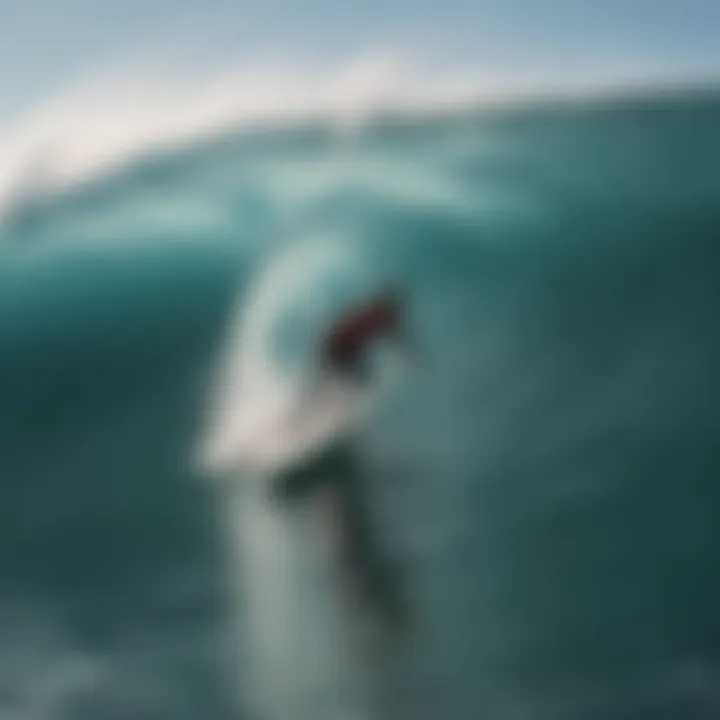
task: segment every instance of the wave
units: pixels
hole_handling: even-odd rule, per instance
[[[180,80],[153,71],[152,67],[108,77],[101,76],[65,90],[10,127],[0,141],[0,213],[7,215],[12,209],[112,173],[150,155],[174,151],[233,131],[281,128],[312,122],[322,122],[343,138],[356,134],[372,117],[385,112],[440,112],[476,103],[479,89],[476,78],[455,76],[432,77],[391,55],[364,56],[331,71],[317,72],[296,63],[271,63],[246,65],[209,78]]]
[[[379,51],[354,54],[347,60],[322,69],[296,58],[284,60],[258,60],[203,76],[166,72],[167,62],[136,62],[130,69],[96,74],[93,78],[66,87],[9,126],[0,134],[0,219],[21,212],[25,207],[117,172],[150,156],[174,152],[233,132],[281,129],[319,122],[336,135],[338,143],[350,142],[377,118],[386,116],[421,117],[453,115],[462,110],[503,106],[546,99],[594,99],[612,97],[658,85],[645,78],[616,80],[601,77],[589,78],[570,73],[563,77],[536,77],[493,76],[476,68],[451,68],[403,51]]]

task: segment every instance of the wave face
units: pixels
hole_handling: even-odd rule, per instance
[[[8,509],[0,533],[0,716],[22,719],[233,718],[223,677],[224,652],[238,649],[228,630],[225,537],[216,530],[214,501],[191,458],[205,420],[205,400],[229,320],[253,296],[257,267],[313,242],[357,260],[337,282],[323,275],[310,313],[290,302],[268,351],[290,375],[300,368],[318,323],[387,278],[406,288],[427,365],[397,400],[368,422],[358,440],[382,540],[405,577],[421,622],[412,669],[412,692],[429,718],[524,717],[534,720],[632,717],[717,717],[719,583],[715,579],[720,528],[712,511],[718,500],[720,406],[714,399],[720,342],[717,320],[720,212],[720,99],[698,93],[589,104],[546,104],[506,110],[379,118],[346,134],[318,117],[263,132],[227,132],[121,165],[110,175],[51,194],[30,191],[5,214],[0,231],[0,507]],[[324,261],[311,256],[299,277],[315,278]]]

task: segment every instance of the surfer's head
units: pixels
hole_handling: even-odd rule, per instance
[[[357,376],[367,374],[366,358],[368,350],[376,341],[387,340],[409,346],[403,316],[401,296],[395,289],[386,289],[374,296],[363,304],[351,310],[338,319],[330,328],[324,339],[322,355],[325,362],[336,371]]]

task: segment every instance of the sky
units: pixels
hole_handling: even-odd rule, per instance
[[[186,68],[219,66],[259,54],[303,53],[320,61],[331,61],[345,53],[376,47],[410,47],[428,62],[481,69],[486,75],[574,75],[593,80],[647,77],[650,82],[657,79],[720,77],[720,2],[714,0],[326,0],[55,0],[0,0],[0,119],[38,102],[42,97],[106,66],[113,66],[155,53]]]

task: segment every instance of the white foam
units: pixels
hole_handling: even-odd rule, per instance
[[[314,70],[296,61],[246,64],[205,77],[178,80],[154,69],[152,61],[145,67],[135,66],[125,74],[117,72],[76,84],[51,97],[0,135],[0,212],[34,198],[58,192],[122,168],[144,156],[196,142],[236,128],[260,128],[322,119],[332,124],[341,136],[352,136],[363,123],[381,111],[427,109],[472,102],[476,97],[477,83],[453,77],[433,77],[388,52],[362,56],[324,71]]]
[[[232,130],[276,127],[301,122],[320,120],[336,130],[339,140],[350,140],[380,113],[420,115],[454,113],[457,109],[544,97],[567,98],[607,96],[669,83],[666,76],[655,77],[646,70],[636,70],[637,77],[628,77],[628,69],[607,68],[594,74],[570,67],[562,74],[537,71],[535,75],[491,74],[476,67],[451,67],[417,52],[381,48],[357,52],[321,68],[298,57],[273,56],[202,74],[186,72],[180,64],[174,74],[166,69],[174,64],[167,58],[136,59],[133,63],[66,86],[0,133],[0,216],[39,197],[56,194],[123,168],[146,156],[195,143]]]

